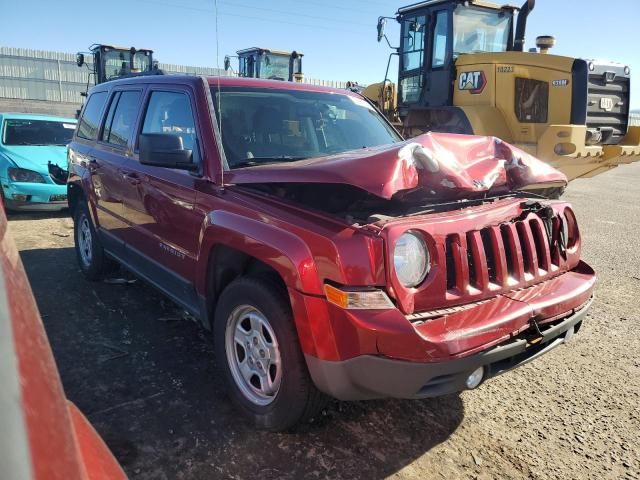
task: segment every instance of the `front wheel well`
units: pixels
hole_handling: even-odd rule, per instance
[[[282,277],[274,268],[255,257],[233,248],[225,245],[218,245],[212,251],[209,257],[207,273],[207,284],[206,291],[208,303],[207,307],[209,310],[209,318],[213,318],[213,314],[218,299],[226,287],[235,280],[243,276],[257,276],[267,278],[274,283],[286,293],[286,285]]]

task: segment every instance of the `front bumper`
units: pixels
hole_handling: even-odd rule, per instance
[[[444,395],[464,390],[467,377],[477,368],[484,367],[483,381],[520,366],[541,356],[557,346],[568,341],[579,329],[592,303],[591,298],[586,304],[566,317],[552,324],[546,324],[541,330],[542,338],[537,338],[534,344],[527,339],[527,331],[506,342],[467,357],[438,362],[420,363],[398,360],[370,355],[364,355],[342,361],[328,361],[309,355],[305,355],[308,368],[316,386],[322,391],[340,400],[360,400],[391,397],[395,398],[418,399]]]
[[[2,186],[5,208],[11,211],[56,211],[61,210],[67,207],[67,186],[48,183],[32,183],[10,182],[3,179]]]
[[[561,171],[571,180],[578,178],[589,178],[605,172],[619,165],[640,161],[640,127],[629,127],[627,134],[617,145],[586,145],[585,140],[587,128],[583,125],[549,125],[534,148],[530,146],[518,145]],[[556,153],[556,147],[561,145],[574,151],[570,154],[562,155]]]

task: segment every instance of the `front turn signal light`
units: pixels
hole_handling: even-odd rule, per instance
[[[343,309],[394,309],[394,305],[384,291],[376,289],[374,290],[356,290],[349,291],[338,288],[328,284],[324,284],[324,289],[327,300],[331,303]]]

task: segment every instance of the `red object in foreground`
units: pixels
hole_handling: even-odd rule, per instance
[[[280,431],[318,411],[323,393],[344,400],[392,397],[419,399],[477,388],[481,382],[532,360],[570,339],[580,328],[591,301],[596,274],[581,259],[581,240],[575,216],[568,202],[551,199],[563,191],[567,179],[552,167],[495,138],[430,133],[405,142],[373,107],[353,92],[274,81],[156,75],[108,82],[92,89],[69,150],[68,201],[74,214],[76,248],[80,267],[89,279],[99,279],[114,259],[151,283],[213,331],[216,355],[232,400],[258,427]]]
[[[0,478],[10,480],[34,479],[49,480],[108,480],[126,479],[126,475],[102,440],[80,411],[66,398],[44,328],[17,250],[8,233],[4,211],[0,207],[0,384]]]

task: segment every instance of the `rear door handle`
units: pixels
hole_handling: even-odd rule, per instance
[[[134,186],[139,185],[141,182],[139,178],[137,173],[123,170],[122,169],[121,174],[122,176],[125,181]]]
[[[98,162],[97,158],[92,156],[88,156],[88,168],[93,172],[94,172],[102,166]]]

